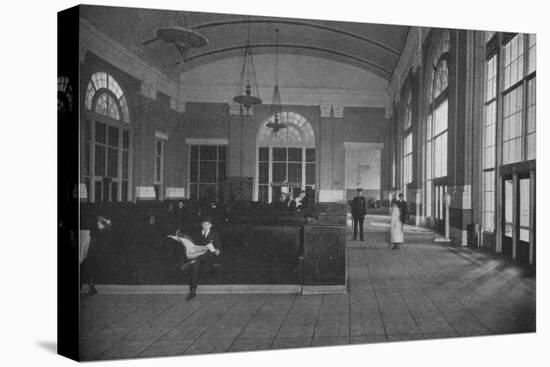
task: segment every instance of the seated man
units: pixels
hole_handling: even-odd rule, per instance
[[[189,237],[182,236],[180,241],[186,248],[186,252],[188,261],[180,267],[183,272],[189,267],[191,270],[190,291],[187,300],[191,300],[196,296],[196,292],[201,264],[208,262],[215,256],[219,256],[221,252],[221,242],[216,231],[212,226],[212,218],[209,216],[205,216],[201,221],[201,229],[200,234],[194,236],[195,241],[191,241]]]
[[[301,211],[302,210],[307,206],[307,201],[306,203],[305,196],[306,196],[305,191],[301,191],[297,198],[295,200],[295,207],[297,211]]]

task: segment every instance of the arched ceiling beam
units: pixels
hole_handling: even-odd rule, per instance
[[[302,21],[279,19],[243,19],[241,20],[221,21],[202,24],[192,27],[195,29],[202,29],[216,27],[220,26],[253,23],[265,23],[267,24],[271,23],[295,25],[314,28],[333,32],[357,39],[361,40],[368,43],[376,46],[390,53],[395,56],[399,57],[402,50],[398,50],[384,44],[355,33],[324,25]]]
[[[325,48],[307,45],[289,44],[279,44],[278,47],[283,48],[309,50],[317,51],[346,58],[347,59],[352,60],[361,64],[370,66],[370,67],[374,68],[383,74],[385,79],[390,80],[393,71],[370,61],[357,57],[353,55]],[[173,65],[178,65],[192,61],[196,61],[197,59],[222,53],[228,53],[235,50],[244,49],[247,45],[239,45],[230,47],[222,48],[206,52],[201,54],[197,54],[184,59],[183,62],[179,62]],[[274,48],[274,44],[251,44],[250,48]]]

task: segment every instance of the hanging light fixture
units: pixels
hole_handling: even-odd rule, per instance
[[[256,80],[256,75],[251,47],[250,46],[250,22],[248,18],[247,25],[247,44],[245,48],[243,63],[240,74],[237,93],[236,91],[237,96],[233,98],[233,101],[238,103],[247,109],[247,115],[250,108],[254,105],[261,104],[262,101],[259,95],[258,86]]]
[[[208,44],[208,39],[203,35],[201,33],[190,28],[185,27],[185,22],[184,15],[180,13],[175,13],[177,25],[173,26],[159,27],[156,31],[156,37],[145,41],[141,44],[144,46],[157,41],[160,40],[170,45],[173,45],[183,58],[185,56],[185,52],[190,49],[203,47]],[[174,66],[182,63],[183,61],[173,64]]]
[[[272,129],[276,135],[279,130],[286,128],[286,124],[280,122],[281,115],[282,111],[282,106],[279,88],[278,83],[278,35],[279,29],[275,28],[275,84],[272,99],[271,111],[273,116],[273,122],[268,122],[265,126]]]

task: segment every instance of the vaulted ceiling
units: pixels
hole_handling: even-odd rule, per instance
[[[290,54],[317,57],[348,64],[364,69],[389,81],[398,62],[410,27],[404,26],[283,18],[265,17],[129,8],[89,6],[81,6],[81,15],[99,30],[168,76],[176,80],[181,73],[206,64],[224,59],[242,56],[246,45],[248,32],[250,32],[250,44],[255,55],[273,54],[275,49],[275,29],[279,28],[279,54]],[[209,41],[205,47],[187,50],[181,55],[174,47],[159,40],[145,45],[143,43],[156,37],[156,29],[160,27],[176,26],[181,15],[185,26],[203,34]]]

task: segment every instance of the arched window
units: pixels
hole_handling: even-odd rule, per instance
[[[413,172],[412,168],[413,158],[413,144],[412,137],[413,139],[412,128],[412,89],[409,85],[407,89],[403,114],[403,129],[402,152],[402,171],[401,180],[402,192],[407,198],[407,185],[413,181]]]
[[[73,110],[74,98],[72,88],[69,82],[69,78],[65,76],[58,76],[58,91],[57,95],[58,103],[58,114],[65,114]]]
[[[84,136],[84,143],[83,166],[84,180],[88,193],[88,200],[95,202],[110,201],[126,201],[130,199],[129,185],[130,177],[130,159],[131,148],[130,139],[129,112],[127,100],[118,82],[109,74],[105,72],[96,72],[91,77],[87,85],[84,103],[85,107],[83,122]]]
[[[292,193],[296,195],[302,190],[306,191],[306,196],[309,201],[314,201],[316,178],[315,136],[312,126],[304,117],[294,112],[286,111],[280,113],[279,122],[285,124],[286,128],[275,131],[266,124],[274,122],[275,116],[271,116],[262,123],[257,138],[258,147],[257,196],[259,201],[270,202],[276,202],[280,200],[283,193]]]
[[[288,128],[282,129],[275,133],[273,129],[266,127],[267,123],[273,123],[275,118],[274,114],[264,122],[260,131],[260,135],[258,140],[258,144],[265,147],[274,146],[281,146],[285,147],[290,146],[301,146],[315,147],[315,141],[314,132],[311,126],[307,120],[296,112],[280,112],[280,122],[288,126],[286,127]]]
[[[109,117],[114,119],[123,121],[127,123],[129,122],[129,116],[127,102],[121,88],[116,80],[110,75],[105,72],[97,72],[92,75],[87,87],[86,93],[85,106],[88,110],[92,110],[92,106],[95,112]]]
[[[447,184],[446,180],[448,152],[447,146],[448,124],[448,88],[449,78],[448,61],[450,49],[450,33],[446,30],[436,34],[432,42],[432,47],[426,68],[426,87],[427,93],[426,97],[428,113],[425,126],[425,150],[426,154],[425,167],[425,185],[424,189],[426,202],[425,209],[425,215],[436,225],[442,225],[444,221],[444,198],[447,191]]]

